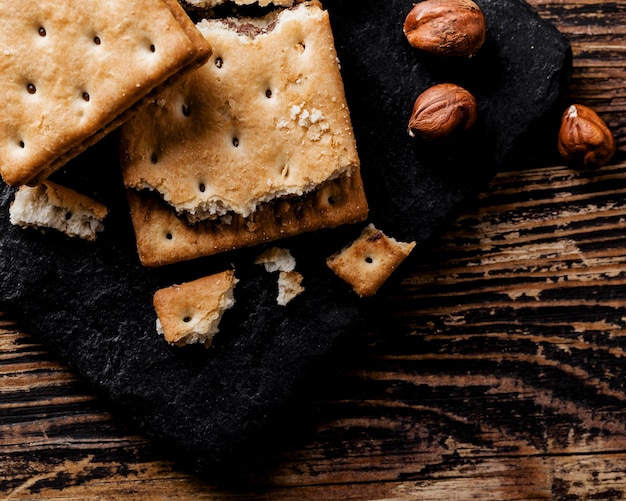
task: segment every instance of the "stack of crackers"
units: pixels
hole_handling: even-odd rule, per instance
[[[258,6],[274,4],[257,17],[211,15],[221,0],[189,1],[189,7],[207,14],[194,24],[184,9],[174,0],[72,0],[61,2],[27,0],[18,4],[1,0],[3,29],[0,33],[0,91],[7,102],[0,120],[0,172],[5,182],[25,192],[12,208],[11,221],[22,226],[51,226],[64,230],[75,213],[89,213],[85,198],[47,180],[55,170],[119,126],[119,150],[123,179],[127,192],[140,261],[147,267],[161,266],[312,231],[366,220],[368,212],[356,146],[328,14],[317,0],[258,0]],[[213,332],[188,334],[186,326],[191,324],[189,297],[177,286],[169,292],[156,295],[155,307],[166,315],[181,315],[182,332],[164,334],[171,343],[192,339],[209,345]],[[237,281],[232,272],[212,279],[221,289],[210,306],[201,301],[205,325],[207,308],[222,312],[234,303],[231,292]],[[84,224],[93,230],[86,238],[93,238],[107,209],[98,206]],[[166,318],[159,318],[159,330],[173,324]],[[203,279],[202,287],[188,290],[205,290],[212,285]],[[41,209],[57,203],[54,211]],[[77,206],[65,208],[69,200]]]

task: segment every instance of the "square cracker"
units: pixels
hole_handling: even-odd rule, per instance
[[[211,255],[241,247],[250,246],[291,236],[308,231],[360,222],[367,217],[368,209],[360,173],[328,181],[315,190],[301,197],[277,199],[262,205],[248,219],[238,215],[200,222],[190,225],[185,218],[174,213],[156,193],[127,190],[140,261],[147,267],[155,267]]]
[[[0,94],[3,98],[3,111],[0,117],[0,173],[7,184],[18,185],[40,181],[130,117],[130,108],[169,79],[182,74],[182,70],[194,68],[208,58],[211,49],[176,0],[23,0],[19,2],[0,0]]]
[[[323,10],[318,2],[306,2],[289,9],[279,9],[262,18],[235,18],[203,20],[197,25],[213,48],[213,54],[207,64],[162,94],[155,103],[145,108],[121,129],[121,160],[125,185],[134,190],[149,189],[156,191],[180,214],[184,214],[193,222],[217,217],[230,213],[247,217],[261,204],[278,197],[303,194],[311,191],[327,180],[359,172],[359,160],[327,11]]]
[[[416,242],[400,242],[386,235],[372,224],[368,224],[358,238],[353,242],[328,258],[326,263],[338,276],[350,285],[359,296],[372,296],[411,252],[415,246]]]

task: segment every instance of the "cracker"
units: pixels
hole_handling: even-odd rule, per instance
[[[153,302],[157,315],[157,331],[162,334],[168,343],[179,346],[196,343],[201,343],[209,348],[216,333],[219,332],[219,324],[224,313],[235,304],[234,289],[238,281],[232,269],[223,272],[197,279],[189,282],[160,289],[155,292]]]
[[[125,186],[136,190],[155,189],[179,214],[185,214],[192,222],[232,214],[248,217],[263,203],[279,197],[304,195],[328,180],[356,174],[359,168],[359,160],[327,12],[316,2],[307,2],[290,9],[281,9],[261,18],[236,18],[203,20],[197,25],[213,48],[213,54],[208,63],[160,96],[159,100],[142,111],[121,128],[121,157]]]
[[[71,0],[60,2],[49,0],[26,0],[19,2],[0,0],[0,94],[3,98],[3,111],[0,117],[0,173],[7,184],[18,185],[41,181],[72,158],[129,118],[136,103],[147,101],[155,91],[206,60],[210,53],[210,48],[178,3],[172,0]]]
[[[103,220],[107,214],[108,210],[106,206],[72,189],[47,181],[33,187],[23,186],[19,188],[9,210],[10,223],[26,228],[30,227],[44,230],[50,228],[62,232],[71,237],[77,237],[89,240],[95,240],[98,233],[104,230]]]
[[[364,297],[373,295],[410,253],[415,246],[415,242],[406,243],[398,241],[386,235],[372,224],[368,224],[358,238],[353,242],[328,258],[326,263],[337,275],[351,286],[357,294]]]
[[[324,183],[320,188],[304,196],[291,199],[278,199],[263,205],[249,218],[236,215],[189,225],[184,218],[173,213],[156,193],[127,190],[140,261],[147,267],[154,267],[211,255],[238,248],[250,246],[324,228],[331,228],[344,224],[360,222],[367,217],[368,210],[360,175],[356,174],[349,177],[344,177]]]

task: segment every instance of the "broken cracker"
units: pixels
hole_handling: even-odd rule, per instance
[[[410,253],[415,246],[415,242],[401,242],[386,235],[372,224],[368,224],[358,238],[350,244],[328,258],[327,265],[342,279],[349,284],[358,295],[363,297],[372,296]]]
[[[278,286],[277,303],[283,307],[305,290],[301,284],[303,277],[299,272],[295,271],[296,262],[289,249],[277,247],[273,247],[260,254],[255,260],[255,264],[263,265],[265,269],[268,273],[279,272],[278,279]]]
[[[359,168],[359,160],[327,12],[316,1],[272,12],[263,18],[202,19],[198,26],[213,48],[213,54],[208,63],[165,93],[152,105],[144,109],[121,129],[121,159],[125,186],[137,190],[148,189],[156,191],[180,214],[184,214],[192,222],[232,214],[248,217],[263,203],[279,197],[300,196],[315,189],[325,181],[355,174]]]
[[[9,209],[9,217],[12,224],[25,228],[29,227],[44,230],[48,228],[57,230],[71,237],[77,237],[89,240],[95,240],[98,233],[104,230],[103,220],[108,212],[107,206],[71,189],[50,181],[47,181],[35,186],[21,186],[17,191]]]
[[[175,214],[156,193],[128,190],[128,194],[139,259],[145,267],[156,267],[276,240],[323,228],[333,228],[343,224],[356,224],[367,217],[368,209],[361,178],[358,174],[324,183],[320,188],[304,196],[291,199],[279,199],[262,205],[248,219],[237,215],[212,221],[204,221],[191,225],[182,217]]]
[[[234,288],[238,281],[233,270],[228,270],[223,272],[197,279],[189,282],[160,289],[154,293],[153,302],[157,315],[157,331],[162,334],[168,343],[179,346],[196,343],[201,343],[209,348],[216,333],[219,332],[219,324],[225,311],[235,305]]]

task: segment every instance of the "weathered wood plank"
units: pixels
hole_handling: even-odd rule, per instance
[[[291,418],[298,419],[298,431],[264,454],[245,458],[231,477],[196,479],[171,461],[167,452],[127,427],[68,369],[13,323],[9,315],[0,316],[0,494],[4,499],[286,499],[624,499],[626,493],[626,207],[626,121],[626,3],[597,0],[531,0],[531,4],[569,36],[573,43],[574,71],[568,99],[593,106],[613,128],[620,151],[615,163],[595,172],[575,171],[559,164],[500,173],[485,192],[450,227],[429,253],[406,265],[402,282],[388,288],[389,300],[372,314],[370,328],[332,354],[325,377],[303,389],[304,399]]]

